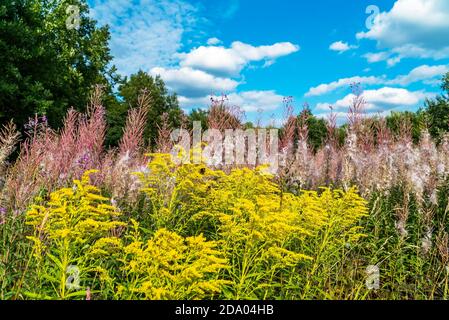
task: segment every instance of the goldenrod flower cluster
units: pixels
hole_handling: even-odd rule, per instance
[[[29,239],[35,244],[29,267],[36,269],[39,286],[24,293],[32,298],[82,298],[87,292],[99,298],[124,299],[155,299],[266,298],[288,283],[290,288],[296,273],[305,268],[312,269],[329,247],[336,253],[341,246],[355,242],[363,235],[358,223],[366,213],[366,204],[354,188],[347,191],[323,189],[318,192],[304,191],[297,195],[283,192],[264,169],[236,169],[228,173],[201,165],[188,164],[176,166],[168,155],[157,154],[149,161],[147,169],[137,173],[145,198],[138,208],[138,216],[131,216],[111,203],[110,199],[102,196],[100,190],[90,184],[89,177],[96,171],[87,171],[80,180],[75,180],[73,188],[64,188],[50,194],[48,199],[38,198],[27,214],[27,220],[35,232]],[[70,272],[72,266],[77,267],[76,280]],[[303,284],[299,283],[296,290],[301,290]]]

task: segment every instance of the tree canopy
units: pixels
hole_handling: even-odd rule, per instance
[[[445,92],[434,99],[430,99],[426,100],[424,109],[423,111],[425,114],[430,133],[435,139],[440,140],[443,134],[449,131],[449,72],[443,77],[441,87]]]
[[[129,109],[137,106],[139,97],[144,91],[149,95],[150,106],[148,114],[148,121],[144,136],[147,143],[154,145],[157,138],[160,125],[164,114],[168,114],[168,125],[173,128],[179,128],[183,120],[183,112],[180,108],[176,94],[169,94],[164,82],[159,76],[153,77],[147,73],[140,70],[136,73],[125,79],[119,87],[118,92],[121,101],[120,106],[114,106],[118,109],[110,110],[108,118],[110,122],[110,143],[114,144],[121,133],[121,128],[124,127],[126,115]]]
[[[176,94],[169,93],[164,81],[159,77],[153,77],[142,70],[124,79],[117,73],[109,47],[110,34],[108,26],[100,27],[89,15],[89,8],[87,0],[0,0],[0,88],[0,126],[12,119],[22,129],[29,119],[36,114],[46,116],[51,127],[58,128],[61,124],[67,111],[71,106],[81,111],[87,105],[89,97],[95,85],[103,86],[108,125],[107,145],[116,145],[122,135],[126,117],[130,108],[136,107],[139,95],[145,90],[150,97],[150,106],[145,134],[146,142],[152,145],[156,142],[159,128],[163,119],[167,119],[170,127],[191,126],[192,121],[201,121],[203,128],[207,128],[211,121],[221,122],[220,108],[212,108],[208,111],[193,110],[187,120],[179,104]],[[396,135],[400,129],[399,124],[405,120],[411,122],[413,138],[417,141],[423,128],[427,127],[432,136],[438,140],[449,130],[449,72],[443,77],[441,86],[443,93],[435,98],[426,100],[422,109],[417,112],[398,112],[386,117],[387,125]],[[315,151],[325,142],[327,133],[326,121],[315,116],[307,109],[308,140]],[[79,24],[75,27],[67,25],[74,13],[67,9],[71,6],[75,6],[79,12]],[[341,134],[345,129],[338,129]]]
[[[97,84],[104,85],[108,92],[118,78],[114,67],[110,65],[112,58],[108,44],[110,35],[107,27],[97,27],[96,22],[88,16],[89,10],[86,0],[50,0],[46,1],[36,0],[17,0],[13,1],[2,1],[0,8],[0,74],[0,124],[11,118],[21,127],[31,115],[37,114],[46,115],[52,126],[59,127],[68,107],[83,108],[86,104],[93,86]],[[68,5],[76,5],[79,9],[79,28],[68,28],[66,23],[69,18]]]

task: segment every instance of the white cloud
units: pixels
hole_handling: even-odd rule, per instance
[[[400,107],[415,107],[427,97],[433,96],[434,94],[423,92],[425,91],[411,91],[401,88],[384,87],[376,90],[367,90],[362,93],[366,102],[365,108],[367,111],[372,113],[388,111]],[[337,112],[346,112],[352,103],[355,97],[353,93],[348,95],[334,103],[318,103],[315,108],[319,113],[329,111],[330,104]]]
[[[221,44],[222,41],[219,39],[215,37],[211,38],[210,37],[207,41],[207,44],[212,46],[215,45]]]
[[[412,70],[406,75],[399,76],[389,82],[389,84],[398,84],[404,86],[417,82],[422,81],[426,81],[439,80],[441,79],[435,79],[440,77],[449,71],[449,66],[445,65],[430,66],[426,65],[421,66],[417,67]]]
[[[349,45],[348,43],[340,41],[338,41],[333,43],[329,46],[329,48],[330,50],[340,52],[338,53],[342,53],[352,49],[356,49],[358,47],[354,45]]]
[[[265,61],[273,61],[278,58],[299,51],[300,47],[289,42],[285,42],[264,46],[254,46],[237,41],[232,43],[231,48],[226,48],[222,46],[202,46],[192,50],[192,52],[177,54],[181,61],[180,64],[183,67],[188,67],[201,70],[218,75],[225,76],[237,76],[250,62]]]
[[[239,106],[243,111],[248,112],[255,112],[262,111],[262,112],[279,110],[283,104],[283,96],[279,95],[273,90],[267,91],[248,91],[237,93],[230,94],[228,97],[231,104]]]
[[[369,63],[373,63],[386,60],[391,56],[391,54],[387,52],[380,52],[376,53],[367,53],[362,56],[365,57]]]
[[[157,67],[151,69],[150,74],[155,75],[160,75],[169,88],[178,93],[180,103],[183,108],[202,108],[210,105],[210,96],[226,94],[230,103],[240,106],[244,111],[251,112],[259,110],[276,110],[282,103],[283,97],[278,95],[273,91],[248,91],[236,93],[237,87],[242,83],[241,72],[245,67],[249,67],[252,61],[264,61],[264,68],[271,66],[277,58],[298,51],[299,47],[287,42],[264,46],[254,46],[237,41],[233,43],[229,49],[222,46],[204,46],[194,49],[190,52],[177,54],[179,61],[179,66],[171,68]],[[218,39],[209,39],[208,43],[216,43]]]
[[[184,96],[197,98],[205,95],[227,93],[235,90],[239,84],[237,81],[227,78],[216,77],[203,71],[185,67],[178,69],[168,69],[160,67],[152,68],[150,72],[153,76],[160,75],[169,88],[179,94]]]
[[[193,108],[207,110],[210,105],[211,99],[212,96],[206,96],[198,97],[192,98],[194,97],[188,97],[180,95],[179,97],[178,95],[178,100],[180,104],[181,107],[185,109],[191,109]]]
[[[156,66],[166,66],[174,61],[174,55],[181,47],[183,35],[197,24],[197,8],[182,0],[137,0],[133,1],[125,0],[91,0],[91,15],[102,25],[108,24],[111,32],[111,50],[114,57],[114,63],[120,72],[128,75],[141,69],[146,70]]]
[[[129,75],[140,70],[148,71],[153,75],[160,75],[170,89],[177,92],[182,106],[200,105],[209,106],[210,95],[227,94],[231,102],[250,112],[257,109],[273,110],[282,104],[282,98],[273,91],[249,91],[236,93],[237,87],[243,82],[241,72],[253,62],[261,62],[260,67],[269,67],[279,58],[299,51],[300,47],[289,42],[282,42],[269,45],[255,46],[237,41],[232,43],[230,47],[223,46],[221,40],[215,37],[207,39],[207,45],[194,49],[189,52],[181,53],[183,40],[187,34],[199,28],[199,24],[204,23],[205,19],[199,16],[200,10],[186,0],[91,0],[91,16],[98,21],[100,25],[109,25],[111,33],[110,45],[115,64],[121,74]],[[230,17],[236,13],[239,7],[239,0],[233,0],[227,4],[226,12],[220,9],[222,16]]]
[[[361,83],[365,85],[373,85],[380,84],[385,82],[385,78],[372,76],[368,77],[354,76],[356,77],[345,78],[329,83],[325,84],[321,84],[315,87],[310,88],[308,92],[304,95],[308,97],[311,96],[317,96],[322,95],[343,87],[349,87],[350,84],[355,83]]]
[[[365,90],[364,95],[370,109],[379,109],[383,110],[395,107],[406,106],[406,107],[415,106],[427,96],[423,91],[410,91],[406,89],[400,88],[385,87],[375,90]]]
[[[347,78],[343,78],[333,82],[319,85],[310,89],[304,96],[319,96],[336,90],[340,88],[347,87],[353,83],[360,83],[363,85],[397,85],[404,86],[421,81],[427,84],[435,84],[435,80],[439,81],[441,76],[448,72],[449,72],[449,65],[439,65],[433,66],[423,65],[413,69],[406,75],[400,75],[392,79],[387,79],[385,75],[381,76],[376,76],[364,77],[358,76]]]
[[[227,95],[228,103],[230,105],[239,107],[246,112],[259,112],[257,111],[265,112],[279,110],[283,105],[283,97],[272,90],[264,91],[259,91],[256,90],[252,91],[245,91],[237,93],[235,92]],[[199,98],[191,98],[180,95],[179,100],[183,108],[207,108],[210,104],[210,100],[211,96],[197,97]],[[220,98],[217,96],[212,96],[213,98]]]
[[[387,60],[387,64],[390,68],[391,67],[395,65],[400,62],[402,58],[400,56],[397,56],[389,58]]]
[[[403,58],[424,58],[443,59],[449,57],[449,39],[448,35],[449,25],[449,1],[445,0],[397,0],[392,9],[388,12],[383,12],[375,18],[373,28],[366,32],[361,32],[356,35],[358,39],[370,39],[376,41],[379,49],[390,49],[388,53],[380,52],[378,56],[366,56],[370,62],[375,62],[383,60],[387,60],[390,66],[398,62]]]

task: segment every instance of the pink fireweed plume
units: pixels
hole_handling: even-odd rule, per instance
[[[127,154],[131,157],[137,156],[141,150],[144,144],[144,133],[148,118],[148,114],[150,107],[150,98],[147,92],[144,90],[138,98],[138,106],[130,109],[128,115],[122,138],[121,139],[119,145],[119,152],[121,156]]]

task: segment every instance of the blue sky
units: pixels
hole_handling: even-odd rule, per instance
[[[88,0],[91,7],[91,14],[101,25],[110,24],[112,53],[115,57],[114,63],[122,74],[128,75],[141,69],[153,75],[161,75],[170,89],[178,93],[181,105],[186,110],[196,107],[206,108],[211,95],[228,94],[229,104],[238,105],[246,112],[247,120],[254,121],[261,117],[263,121],[281,121],[283,96],[293,96],[297,112],[307,102],[315,114],[326,118],[331,104],[342,122],[345,118],[345,114],[352,98],[349,86],[350,82],[361,82],[365,92],[367,114],[386,114],[394,110],[415,110],[423,104],[424,99],[440,93],[439,81],[444,73],[449,71],[449,0],[323,0],[307,1],[273,0]]]

